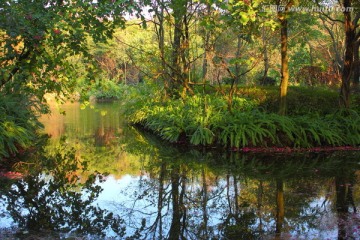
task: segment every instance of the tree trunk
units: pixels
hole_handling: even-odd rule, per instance
[[[288,54],[287,50],[288,44],[287,21],[287,9],[285,9],[285,12],[280,12],[278,13],[278,17],[280,21],[281,31],[281,73],[280,94],[280,101],[279,114],[281,115],[285,115],[286,113],[287,103],[286,103],[288,84],[289,80],[288,61]]]
[[[170,83],[169,84],[169,79],[165,77],[166,73],[166,69],[165,50],[165,41],[164,22],[164,4],[163,0],[159,0],[158,4],[160,5],[160,12],[157,12],[157,17],[159,22],[157,31],[159,47],[161,62],[162,69],[161,70],[161,76],[164,81],[166,91],[169,87]]]
[[[358,39],[355,44],[354,49],[354,62],[353,81],[353,85],[355,90],[359,90],[360,72],[360,56],[359,58],[360,39]]]
[[[183,35],[182,39],[183,39],[182,43],[181,56],[182,63],[181,82],[182,82],[183,90],[181,96],[184,98],[186,95],[187,91],[192,92],[189,85],[190,77],[190,68],[189,53],[190,39],[189,26],[189,22],[188,18],[186,14],[184,14],[183,19],[183,29],[184,27]]]
[[[180,64],[181,58],[181,52],[180,54],[181,49],[181,45],[182,27],[182,17],[175,15],[175,10],[174,13],[174,18],[175,23],[174,28],[174,33],[172,49],[172,63],[171,76],[173,83],[174,86],[172,88],[176,87],[180,84],[181,80],[181,68]],[[175,89],[172,89],[172,91],[175,90]]]
[[[178,97],[185,97],[187,91],[191,91],[189,84],[189,69],[190,65],[188,59],[189,38],[189,34],[187,14],[187,0],[172,0],[172,6],[174,21],[174,33],[172,47],[171,77],[173,85],[172,90],[172,94]],[[182,87],[182,93],[180,90]]]
[[[204,56],[202,66],[202,78],[204,84],[206,81],[208,69],[208,60],[210,48],[210,31],[205,28],[204,45]],[[207,2],[206,9],[206,15],[209,16],[210,16],[211,12],[211,5],[208,3]]]
[[[240,58],[241,53],[240,53],[242,45],[242,35],[240,32],[237,36],[237,43],[236,56],[235,56],[237,60]],[[236,85],[239,83],[240,79],[240,64],[236,60],[235,69],[235,79],[233,79],[233,80]]]
[[[350,107],[350,87],[354,57],[354,44],[356,40],[356,29],[352,21],[351,12],[347,11],[344,11],[344,16],[345,38],[345,48],[344,65],[342,73],[342,81],[340,93],[340,106],[346,108],[346,109]],[[346,9],[352,7],[351,0],[343,0],[343,7]]]
[[[268,75],[268,72],[270,64],[269,65],[268,51],[267,47],[268,41],[267,41],[265,33],[266,33],[265,27],[263,25],[262,29],[262,33],[263,51],[263,55],[264,67],[263,82],[264,82]]]

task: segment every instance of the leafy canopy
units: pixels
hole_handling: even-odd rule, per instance
[[[79,54],[83,55],[85,61],[90,61],[88,53],[88,38],[92,37],[95,42],[103,41],[112,36],[115,28],[119,26],[124,26],[125,21],[124,16],[125,12],[132,12],[135,8],[134,4],[129,1],[96,1],[88,0],[80,1],[44,0],[10,0],[0,2],[0,42],[1,46],[0,59],[1,66],[0,81],[0,90],[17,87],[18,91],[22,90],[33,93],[40,98],[47,92],[55,91],[59,93],[72,86],[72,80],[76,75],[76,64],[68,62],[69,57]]]

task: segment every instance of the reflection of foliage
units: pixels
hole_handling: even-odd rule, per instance
[[[119,106],[119,102],[113,102],[109,103],[96,103],[86,107],[86,103],[81,110],[79,105],[69,104],[62,106],[66,112],[66,116],[54,116],[45,126],[49,127],[48,131],[54,132],[51,142],[48,145],[46,151],[56,151],[59,144],[59,137],[65,138],[68,145],[76,149],[77,155],[81,158],[90,159],[88,167],[89,170],[97,170],[101,172],[109,172],[118,178],[123,175],[125,170],[129,173],[135,174],[138,173],[139,165],[138,157],[125,152],[123,146],[128,141],[132,141],[133,136],[133,131],[129,131],[127,127],[122,124],[121,115],[118,110]],[[63,130],[59,136],[58,129]],[[58,118],[63,118],[63,121],[57,121]],[[61,125],[56,125],[58,123]]]
[[[255,224],[256,220],[256,216],[254,212],[245,212],[243,213],[239,213],[239,215],[232,216],[229,216],[225,219],[224,224],[224,235],[225,239],[256,239],[256,234],[252,231],[251,226]]]
[[[329,204],[335,202],[328,197],[334,194],[331,190],[333,176],[358,169],[357,154],[349,152],[345,153],[303,153],[263,155],[258,154],[223,153],[215,152],[171,147],[152,135],[137,129],[138,137],[125,146],[125,150],[149,158],[144,167],[151,178],[140,178],[136,191],[131,193],[135,203],[132,208],[127,210],[131,219],[146,217],[148,227],[144,229],[143,235],[157,237],[171,234],[173,224],[180,224],[180,232],[178,236],[186,238],[208,239],[212,238],[221,239],[258,239],[269,235],[274,229],[277,207],[276,199],[277,193],[277,182],[284,182],[283,210],[286,214],[280,231],[306,236],[314,231],[323,231],[318,228],[319,222],[327,213]],[[145,215],[143,206],[157,206],[158,210]],[[168,206],[174,212],[174,198],[179,209],[178,215],[167,211]],[[337,172],[340,165],[343,169],[342,173]],[[173,190],[174,186],[177,190],[175,196]],[[345,155],[347,160],[344,165]]]
[[[110,228],[120,236],[124,234],[124,230],[121,219],[106,211],[92,204],[102,191],[100,186],[95,185],[96,181],[103,181],[103,177],[98,173],[91,174],[83,183],[80,183],[80,177],[76,175],[78,170],[86,171],[86,163],[80,167],[79,159],[75,157],[73,149],[67,150],[65,143],[62,148],[59,148],[57,153],[41,159],[33,165],[30,174],[15,183],[6,195],[6,199],[8,203],[8,210],[12,218],[22,227],[32,231],[48,231],[71,232],[82,235],[87,234],[103,236]]]

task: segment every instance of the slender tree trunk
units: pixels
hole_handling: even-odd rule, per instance
[[[163,0],[159,0],[160,10],[161,11],[157,13],[159,23],[158,24],[158,38],[160,54],[162,70],[161,68],[161,73],[162,77],[164,80],[165,87],[166,89],[169,88],[170,82],[169,84],[169,79],[165,79],[166,68],[165,51],[165,40],[164,21],[164,4]]]
[[[264,26],[262,28],[262,34],[263,52],[264,70],[263,77],[263,81],[264,83],[268,75],[269,65],[270,67],[268,55],[268,50],[267,46],[268,42],[266,38],[266,30]]]
[[[172,6],[174,21],[174,33],[172,47],[172,54],[171,75],[172,81],[174,85],[172,92],[175,96],[184,98],[188,91],[192,93],[192,91],[189,86],[189,74],[190,66],[188,53],[189,49],[189,21],[187,17],[187,6],[188,0],[172,0]],[[182,86],[182,92],[180,90]]]
[[[206,81],[208,69],[208,60],[210,48],[209,44],[210,40],[210,31],[205,28],[204,45],[204,54],[202,66],[202,79],[204,84]],[[207,2],[206,9],[206,15],[209,16],[210,16],[211,12],[211,5],[208,3]]]
[[[353,85],[355,90],[359,90],[360,72],[360,56],[359,58],[360,39],[358,39],[355,44],[354,49],[354,62],[353,81]]]
[[[171,93],[173,86],[172,79],[168,70],[168,66],[165,54],[165,32],[164,28],[165,18],[165,9],[164,0],[156,0],[153,8],[155,9],[155,13],[157,22],[155,20],[155,32],[157,36],[158,45],[160,57],[161,64],[160,75],[159,80],[164,83],[164,93],[165,91],[164,98],[168,97],[168,93]]]
[[[326,21],[324,17],[321,17],[322,23],[323,21],[323,26],[329,34],[330,38],[331,36],[332,44],[332,48],[335,55],[331,58],[333,58],[333,62],[332,67],[334,73],[338,76],[340,76],[341,71],[342,73],[343,65],[343,60],[338,44],[338,40],[335,36],[334,31],[327,26]],[[332,56],[330,53],[329,56]]]
[[[286,114],[287,102],[286,103],[287,97],[287,92],[289,79],[288,62],[288,51],[287,53],[288,42],[287,21],[286,10],[285,8],[285,12],[279,12],[278,17],[280,21],[281,29],[281,73],[280,94],[280,102],[279,113],[280,115],[284,115]]]
[[[284,184],[282,180],[277,180],[276,183],[276,194],[277,192],[276,198],[276,202],[277,206],[276,210],[276,239],[281,239],[281,235],[284,219],[285,213],[284,194]]]
[[[180,16],[175,15],[175,10],[174,12],[174,19],[175,23],[174,28],[174,33],[172,49],[172,63],[171,76],[173,83],[176,87],[176,88],[180,85],[181,81],[181,67],[180,63],[181,59],[181,52],[180,54],[181,48],[182,27],[182,17]],[[176,89],[172,89],[173,92]]]
[[[237,44],[236,55],[236,59],[239,59],[241,54],[240,51],[241,51],[242,43],[242,35],[239,33],[237,36]],[[236,85],[238,84],[240,79],[239,80],[240,74],[240,64],[237,62],[236,61],[235,68],[235,79],[233,79],[233,80]]]
[[[205,46],[203,59],[202,68],[202,79],[204,84],[206,81],[207,72],[208,68],[208,50],[206,45],[208,45],[209,39],[208,33],[205,37]]]
[[[187,91],[192,92],[189,85],[190,77],[190,68],[189,53],[190,39],[189,26],[189,22],[188,18],[186,14],[184,14],[183,19],[183,27],[184,29],[183,34],[182,49],[181,53],[182,67],[181,79],[183,87],[182,97],[184,98],[186,95]]]
[[[344,11],[344,16],[345,38],[345,48],[344,65],[342,73],[342,81],[340,93],[340,106],[346,108],[350,108],[350,87],[354,57],[354,46],[356,35],[356,29],[352,21],[351,12],[347,11]],[[346,8],[352,7],[351,0],[343,0],[343,6],[346,10]]]
[[[313,52],[313,48],[311,44],[309,43],[311,42],[308,42],[309,50],[310,64],[310,66],[314,66],[314,61]]]

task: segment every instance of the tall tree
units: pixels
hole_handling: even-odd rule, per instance
[[[343,11],[344,17],[345,41],[344,65],[342,73],[342,81],[340,93],[340,104],[342,107],[349,108],[350,106],[350,92],[351,78],[353,70],[354,58],[354,53],[356,40],[356,34],[357,22],[360,16],[360,12],[356,14],[358,15],[353,19],[350,9],[352,6],[352,0],[345,0],[341,3],[345,10]]]
[[[342,17],[344,18],[332,18],[329,13],[323,12],[322,13],[326,18],[334,22],[338,22],[342,23],[344,27],[345,39],[345,48],[342,67],[340,97],[339,101],[341,107],[348,108],[350,107],[350,102],[351,82],[352,76],[356,86],[359,80],[355,80],[356,75],[359,74],[355,70],[357,62],[357,56],[359,50],[357,46],[357,42],[360,38],[359,24],[360,16],[359,2],[354,0],[343,0],[337,2],[342,10],[343,8]],[[321,1],[316,1],[320,5]]]
[[[290,7],[293,6],[294,2],[293,0],[289,0],[285,1],[277,0],[276,3],[278,7],[278,12],[277,16],[279,20],[280,24],[280,28],[281,36],[280,35],[281,43],[281,71],[280,94],[280,98],[279,115],[285,115],[286,113],[287,103],[286,98],[287,100],[287,91],[289,82],[289,78],[288,47],[288,15]]]

